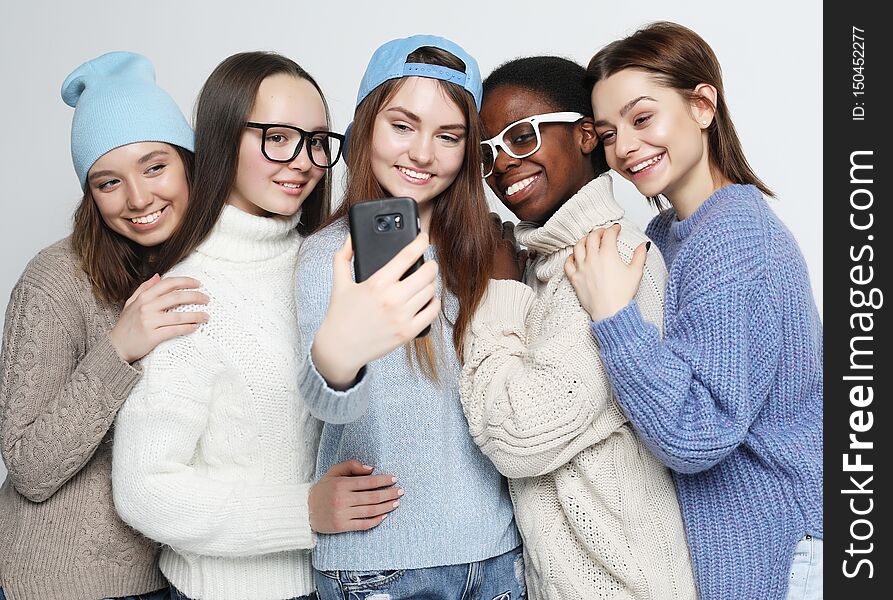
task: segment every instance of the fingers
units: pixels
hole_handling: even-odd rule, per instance
[[[382,474],[380,475],[368,475],[345,478],[342,482],[344,489],[351,492],[377,490],[383,488],[390,487],[394,485],[396,481],[396,477],[390,474]]]
[[[158,343],[171,339],[175,337],[192,333],[199,329],[200,323],[188,323],[190,324],[185,324],[162,327],[157,330]]]
[[[643,272],[647,257],[647,253],[650,246],[650,241],[648,242],[644,242],[637,246],[632,256],[630,264],[634,271],[639,273]]]
[[[393,486],[384,489],[362,492],[356,492],[350,495],[350,505],[354,507],[361,507],[381,504],[398,500],[404,493],[402,489]],[[373,516],[379,513],[360,515],[361,516]]]
[[[406,308],[414,315],[424,308],[431,300],[434,296],[436,291],[436,285],[431,283],[415,294],[406,304]]]
[[[208,314],[203,312],[166,312],[160,314],[155,328],[161,328],[189,324],[201,324],[208,321]]]
[[[389,513],[396,509],[400,504],[400,500],[389,500],[380,503],[358,506],[348,510],[346,513],[352,520],[363,520],[375,517]]]
[[[367,519],[355,519],[348,522],[350,524],[348,528],[341,531],[362,531],[371,529],[379,525],[387,517],[387,513],[380,516]]]
[[[495,231],[500,231],[502,227],[502,220],[498,213],[494,212],[490,212],[489,217],[492,225]]]
[[[502,223],[501,232],[502,230],[502,239],[506,240],[511,242],[513,246],[516,245],[516,240],[514,232],[515,224],[511,221],[507,221]]]
[[[327,470],[323,477],[343,477],[363,475],[368,475],[373,471],[373,467],[361,464],[359,461],[353,459],[341,462],[334,465]],[[390,483],[385,483],[378,487],[385,485],[390,485]],[[358,489],[365,489],[363,488],[355,488]]]
[[[573,254],[570,254],[565,262],[564,269],[567,276],[571,281],[573,285],[573,276],[577,273],[578,269]]]
[[[152,304],[153,307],[163,311],[182,305],[205,305],[209,303],[209,297],[204,293],[192,290],[176,290],[163,295]]]
[[[350,235],[348,235],[343,245],[333,256],[333,286],[338,286],[343,285],[348,282],[352,282],[351,271],[351,261],[353,256],[352,245],[352,241]]]
[[[368,280],[382,280],[392,282],[398,281],[409,268],[413,266],[416,262],[423,254],[428,245],[428,236],[424,233],[420,233],[411,243],[406,246],[393,258],[374,274]]]
[[[589,243],[589,239],[599,230],[595,230],[577,242],[575,245],[571,256],[577,266],[583,265],[587,255],[587,247]]]
[[[441,303],[439,298],[434,297],[426,307],[416,314],[412,321],[410,330],[412,337],[414,337],[434,321],[441,309]]]
[[[167,277],[163,278],[143,293],[144,300],[148,301],[156,299],[163,295],[175,290],[181,290],[196,289],[201,287],[201,283],[196,279],[189,277],[181,277]]]
[[[404,298],[410,298],[433,283],[436,279],[439,268],[437,261],[427,261],[417,270],[401,282],[398,283],[398,288]]]
[[[159,274],[156,273],[150,278],[139,285],[124,304],[125,307],[129,305],[137,298],[146,290],[153,286],[161,279]]]

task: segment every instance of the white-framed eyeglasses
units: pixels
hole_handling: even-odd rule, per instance
[[[492,174],[499,148],[501,148],[510,156],[517,159],[525,158],[535,153],[541,147],[541,137],[539,125],[545,123],[575,123],[585,116],[579,112],[555,112],[531,116],[517,121],[509,125],[497,135],[487,140],[481,142],[481,158],[482,174],[484,178],[488,177]]]

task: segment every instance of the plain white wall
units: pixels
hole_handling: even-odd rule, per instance
[[[467,0],[407,3],[200,0],[139,2],[102,1],[58,2],[13,0],[5,5],[0,23],[0,114],[4,115],[0,164],[4,216],[0,231],[0,298],[3,306],[26,263],[37,251],[69,233],[80,190],[69,155],[69,133],[72,111],[58,95],[65,76],[82,62],[114,49],[143,53],[155,63],[157,79],[191,118],[194,99],[206,77],[223,58],[244,50],[274,50],[293,58],[316,77],[327,96],[336,129],[342,131],[350,121],[358,83],[374,49],[390,38],[430,32],[453,39],[478,59],[484,76],[501,63],[516,56],[555,54],[578,60],[583,66],[600,47],[650,21],[664,19],[680,22],[701,34],[711,45],[722,63],[728,102],[747,155],[756,173],[775,191],[779,199],[770,203],[797,238],[809,266],[815,300],[822,309],[822,18],[820,1],[756,0],[729,6],[718,3],[642,0],[634,2],[486,2]],[[653,214],[632,185],[615,175],[616,196],[635,221],[644,226]],[[491,204],[505,217],[511,216],[491,195]],[[0,462],[0,481],[7,474]]]

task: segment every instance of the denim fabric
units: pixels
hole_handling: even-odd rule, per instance
[[[806,534],[798,543],[795,549],[791,565],[790,582],[787,600],[823,600],[823,540]]]
[[[6,600],[5,597],[5,595],[2,588],[0,588],[0,600]]]
[[[316,571],[316,581],[320,600],[456,600],[520,600],[526,598],[523,557],[521,547],[498,556],[482,561],[457,565],[405,570],[365,571]]]
[[[171,584],[169,590],[165,590],[165,595],[158,600],[192,600]],[[317,595],[315,592],[311,594],[299,597],[292,598],[286,600],[319,600]],[[4,600],[1,597],[0,600]]]

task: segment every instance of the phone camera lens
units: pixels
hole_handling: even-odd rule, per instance
[[[377,217],[375,220],[375,226],[377,231],[381,232],[385,232],[390,230],[390,224],[389,220],[385,217]]]

